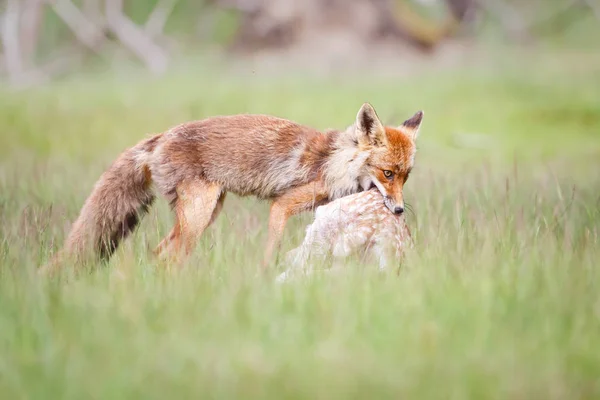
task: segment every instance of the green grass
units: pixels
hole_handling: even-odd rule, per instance
[[[237,398],[520,398],[567,399],[600,397],[600,173],[600,78],[597,57],[594,64],[497,63],[494,68],[473,67],[462,71],[427,71],[406,78],[340,77],[333,79],[238,77],[197,69],[154,80],[141,76],[82,77],[19,93],[0,91],[0,397],[5,398]],[[414,211],[407,219],[417,242],[399,273],[378,273],[375,267],[349,262],[347,271],[336,275],[316,275],[280,286],[274,283],[275,270],[265,276],[256,273],[266,238],[267,203],[230,196],[221,217],[202,239],[195,254],[180,272],[167,274],[147,253],[171,227],[171,214],[162,200],[108,265],[98,265],[93,272],[47,280],[36,275],[34,270],[58,249],[97,177],[120,151],[152,132],[161,131],[176,123],[217,114],[256,112],[275,114],[322,128],[350,125],[363,100],[373,103],[384,121],[399,123],[419,108],[426,111],[415,169],[404,192]],[[289,224],[284,251],[299,243],[310,214]]]

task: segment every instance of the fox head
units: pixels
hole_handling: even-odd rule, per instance
[[[355,141],[360,153],[367,154],[359,176],[359,182],[363,189],[368,189],[374,184],[383,196],[385,205],[395,214],[402,214],[404,210],[403,187],[406,182],[413,167],[416,150],[416,140],[423,117],[423,112],[419,111],[398,127],[384,127],[371,104],[365,103],[358,112],[355,127]]]

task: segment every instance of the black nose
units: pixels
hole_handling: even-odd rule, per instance
[[[394,209],[394,214],[399,215],[403,213],[404,209],[403,207],[399,206],[395,206]]]

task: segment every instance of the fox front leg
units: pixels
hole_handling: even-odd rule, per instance
[[[323,185],[318,183],[312,183],[306,185],[300,186],[291,190],[274,200],[271,206],[269,222],[269,229],[266,249],[262,266],[263,270],[267,268],[275,252],[279,248],[287,220],[292,216],[305,211],[313,209],[327,200],[328,194]]]

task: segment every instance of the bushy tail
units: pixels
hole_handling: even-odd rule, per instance
[[[96,183],[91,194],[86,201],[66,240],[64,248],[45,269],[55,269],[66,257],[78,263],[89,260],[108,259],[116,250],[120,242],[130,234],[137,226],[141,218],[148,210],[155,198],[151,188],[151,173],[146,161],[154,150],[161,135],[157,135],[139,143],[135,146],[122,153]]]

